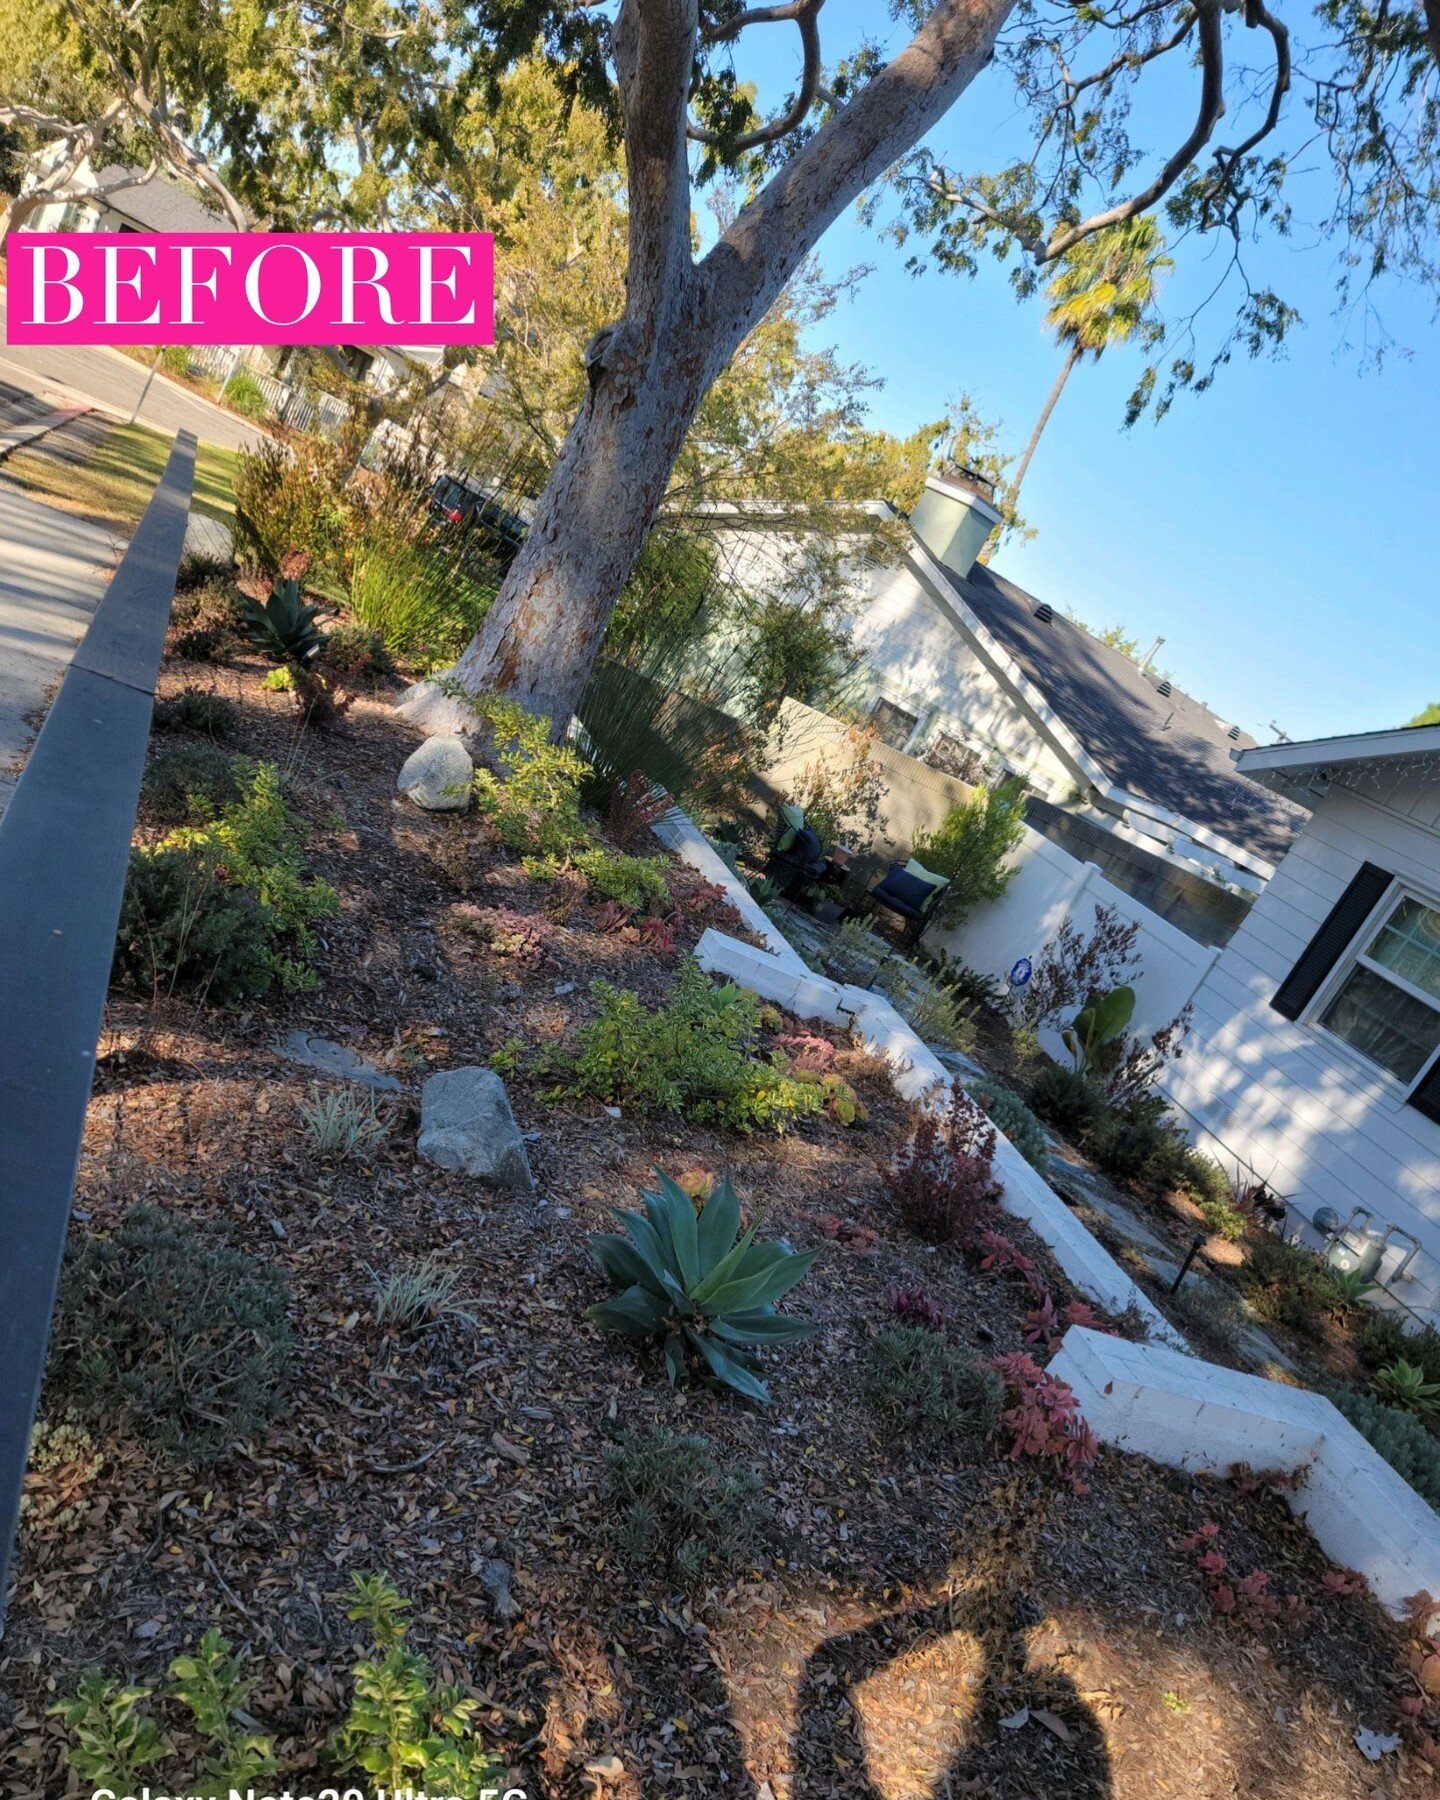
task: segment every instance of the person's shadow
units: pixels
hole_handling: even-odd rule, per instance
[[[975,1644],[982,1662],[972,1708],[957,1732],[961,1742],[931,1789],[933,1800],[967,1794],[1030,1793],[1038,1797],[1064,1794],[1067,1800],[1110,1800],[1110,1761],[1101,1729],[1069,1678],[1054,1668],[1032,1668],[1025,1636],[1024,1599],[983,1586],[932,1605],[892,1612],[864,1627],[823,1641],[808,1658],[797,1700],[793,1800],[819,1800],[836,1792],[837,1770],[844,1769],[847,1800],[887,1800],[872,1779],[856,1691],[861,1684],[930,1641],[961,1633]],[[1045,1711],[1050,1725],[1033,1715]]]

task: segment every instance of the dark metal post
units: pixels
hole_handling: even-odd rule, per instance
[[[1182,1282],[1200,1248],[1206,1240],[1205,1233],[1195,1235],[1183,1261],[1169,1290],[1171,1294],[1178,1292]]]
[[[95,1063],[162,648],[183,544],[193,483],[196,440],[182,432],[148,506],[74,656],[0,824],[0,1357],[0,1612],[8,1594],[8,1570]]]

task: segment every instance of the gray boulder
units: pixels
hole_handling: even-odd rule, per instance
[[[463,810],[469,805],[474,768],[473,761],[463,742],[457,736],[434,736],[426,739],[406,760],[397,779],[397,788],[420,807],[429,810]]]
[[[514,1118],[503,1081],[493,1071],[478,1067],[464,1067],[437,1073],[427,1080],[422,1091],[421,1127],[417,1147],[421,1155],[441,1168],[461,1171],[492,1187],[533,1192],[535,1185],[523,1139]]]

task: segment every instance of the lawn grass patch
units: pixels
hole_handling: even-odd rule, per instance
[[[139,520],[166,466],[173,439],[143,424],[123,424],[111,428],[86,461],[77,465],[42,448],[18,452],[6,462],[6,477],[30,492],[67,510],[131,530]],[[237,452],[203,441],[198,445],[192,512],[229,524],[234,514],[233,478]]]

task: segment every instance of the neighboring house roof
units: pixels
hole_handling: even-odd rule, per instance
[[[1440,725],[1418,725],[1302,741],[1288,741],[1246,749],[1237,766],[1268,787],[1306,786],[1319,777],[1342,774],[1361,765],[1403,764],[1416,759],[1440,758]]]
[[[123,188],[111,195],[103,196],[97,192],[95,198],[110,210],[120,213],[142,228],[149,231],[198,232],[234,231],[234,227],[222,212],[208,208],[193,191],[164,176],[156,176],[147,181]],[[118,165],[110,165],[100,171],[95,180],[97,191],[113,180],[122,180],[133,172]]]
[[[980,563],[965,579],[933,562],[990,635],[1040,693],[1059,720],[1120,789],[1276,862],[1284,854],[1307,815],[1304,809],[1240,774],[1230,752],[1256,742],[1245,734],[1230,738],[1228,725],[1174,685],[1162,695],[1159,678],[1145,674],[1129,657],[1107,646],[1055,609],[1048,622],[1037,615],[1038,600]]]

